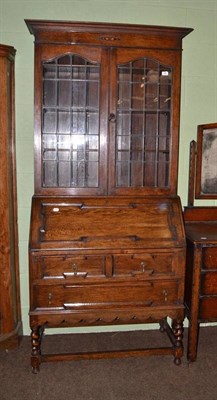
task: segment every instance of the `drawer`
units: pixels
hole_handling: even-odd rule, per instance
[[[207,272],[201,275],[201,292],[200,290],[201,295],[217,295],[217,271],[215,272]]]
[[[199,314],[199,319],[204,320],[206,320],[210,322],[213,321],[217,321],[217,296],[212,296],[214,297],[204,297],[200,299]]]
[[[105,277],[105,256],[90,256],[92,255],[84,256],[80,255],[78,256],[51,256],[35,257],[33,265],[36,271],[32,271],[36,278],[41,279],[64,278],[80,278],[85,278],[90,276],[95,277],[99,276],[101,277]]]
[[[174,254],[156,253],[153,254],[146,253],[142,254],[124,255],[113,256],[113,274],[118,276],[119,275],[127,275],[136,276],[151,275],[157,273],[167,274],[172,272]]]
[[[74,309],[74,310],[90,308],[111,308],[116,307],[139,306],[145,307],[150,306],[155,306],[177,304],[178,290],[178,281],[159,281],[151,282],[147,281],[142,284],[133,285],[114,284],[97,285],[95,284],[87,285],[48,285],[42,284],[33,286],[33,293],[34,301],[33,308],[51,308]]]
[[[216,269],[217,271],[217,247],[213,247],[211,248],[203,248],[203,268],[206,269]]]

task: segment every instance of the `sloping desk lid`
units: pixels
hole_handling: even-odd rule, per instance
[[[60,248],[78,249],[96,248],[97,249],[110,249],[151,248],[178,247],[184,245],[184,232],[182,220],[182,213],[180,203],[178,198],[167,198],[161,199],[153,197],[142,199],[134,198],[99,198],[95,199],[91,198],[41,198],[33,197],[30,239],[30,249],[62,249]]]

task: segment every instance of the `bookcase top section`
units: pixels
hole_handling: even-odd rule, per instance
[[[119,46],[124,44],[130,47],[135,46],[135,43],[132,39],[132,35],[135,35],[137,45],[143,47],[149,47],[158,48],[158,41],[160,41],[162,48],[162,41],[164,41],[165,48],[181,48],[181,40],[193,30],[192,28],[175,27],[148,25],[116,23],[90,22],[72,21],[31,20],[27,18],[25,21],[30,33],[35,36],[36,42],[47,43],[55,42],[59,41],[61,43],[85,43],[96,41],[98,38],[99,43],[108,46]],[[129,44],[129,35],[131,36],[131,40]]]

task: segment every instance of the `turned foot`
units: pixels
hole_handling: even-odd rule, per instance
[[[175,339],[174,343],[175,353],[174,361],[175,365],[180,365],[181,363],[181,358],[183,355],[183,330],[184,332],[183,325],[183,321],[173,321],[172,326],[173,331]]]
[[[175,365],[179,366],[181,363],[181,359],[182,358],[178,357],[179,358],[175,357],[174,360]]]
[[[37,326],[37,327],[32,328],[31,339],[32,346],[31,361],[32,371],[33,373],[37,373],[40,369],[40,364],[41,346],[42,334],[43,330],[42,328]]]

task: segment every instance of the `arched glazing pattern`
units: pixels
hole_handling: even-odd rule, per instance
[[[171,96],[172,72],[172,68],[164,65],[155,60],[147,58],[143,58],[124,64],[118,65],[117,71],[118,77],[118,93],[117,116],[116,141],[116,187],[169,187],[170,144],[171,136],[171,113],[172,101]]]
[[[99,183],[99,105],[100,75],[100,65],[89,61],[78,55],[74,54],[67,54],[53,60],[43,63],[43,94],[42,105],[43,109],[42,130],[42,155],[43,171],[43,187],[75,187],[79,188],[92,187],[98,187]]]

